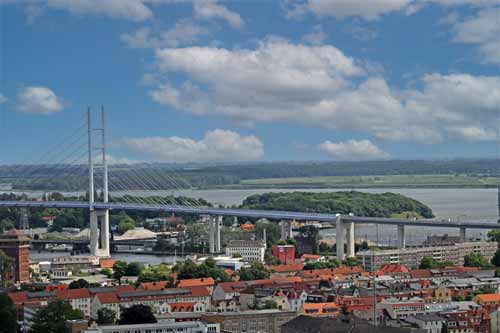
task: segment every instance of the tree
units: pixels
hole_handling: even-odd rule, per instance
[[[118,261],[114,263],[113,268],[113,278],[117,280],[118,281],[122,280],[121,279],[125,274],[126,270],[128,266],[126,262],[120,261]]]
[[[496,251],[495,254],[491,260],[491,264],[497,267],[500,267],[500,249]]]
[[[349,257],[345,259],[343,263],[347,266],[349,267],[353,267],[358,265],[357,258],[355,257]]]
[[[119,228],[120,232],[124,233],[129,230],[131,230],[135,228],[135,222],[132,218],[125,214],[120,220],[118,226],[118,230]]]
[[[0,329],[0,333],[9,333],[18,331],[17,318],[17,314],[16,309],[11,300],[6,293],[0,293],[0,323],[1,321]]]
[[[101,269],[100,273],[108,277],[108,278],[112,277],[113,273],[111,270],[112,269],[106,268],[102,269]]]
[[[487,235],[490,240],[490,241],[494,241],[500,244],[500,230],[490,230]]]
[[[208,258],[203,264],[197,265],[191,260],[187,260],[178,264],[174,266],[173,271],[177,273],[177,278],[182,279],[203,278],[210,277],[219,282],[226,282],[230,280],[228,276],[223,269],[216,267],[214,259]]]
[[[156,323],[157,320],[152,311],[150,307],[146,305],[136,304],[124,309],[121,312],[119,321],[119,325],[145,324],[150,323]]]
[[[270,274],[270,272],[266,269],[262,263],[256,262],[252,262],[250,266],[251,267],[242,267],[238,273],[241,281],[248,281],[261,279],[265,279],[269,278]]]
[[[144,269],[144,267],[142,264],[135,262],[129,263],[125,271],[125,275],[128,276],[139,276]]]
[[[235,252],[234,254],[233,252],[232,258],[242,258],[241,254],[239,252]]]
[[[487,259],[481,254],[479,253],[470,253],[464,257],[464,266],[467,267],[477,267],[486,268],[491,266]]]
[[[424,257],[421,262],[419,266],[420,269],[429,269],[442,268],[450,266],[454,266],[452,262],[444,261],[446,262],[440,262],[431,257]]]
[[[11,257],[7,255],[1,250],[0,251],[0,272],[1,286],[6,288],[7,284],[7,273],[12,273],[12,272],[14,265],[14,259]]]
[[[266,300],[264,304],[263,310],[264,309],[277,309],[278,307],[277,303],[275,301],[271,300]]]
[[[152,265],[142,271],[138,278],[138,282],[142,283],[143,282],[152,282],[163,281],[171,279],[172,280],[170,286],[174,288],[173,281],[171,274],[171,270],[168,265],[162,264],[157,265]]]
[[[110,325],[115,323],[116,319],[116,313],[114,310],[107,308],[102,308],[98,310],[97,315],[98,316],[97,320],[97,324],[102,325]]]
[[[31,333],[65,333],[65,321],[70,320],[84,319],[83,312],[77,309],[73,309],[69,302],[58,299],[54,300],[49,302],[47,306],[39,309],[33,317],[33,324],[30,330]]]
[[[90,285],[90,283],[84,279],[79,279],[71,282],[68,286],[69,289],[75,289],[84,288],[88,288]]]
[[[255,227],[255,234],[259,239],[263,239],[264,228],[266,230],[266,234],[267,246],[269,248],[279,240],[281,236],[281,232],[280,228],[278,224],[273,222],[270,222],[264,219],[263,219],[256,222]]]

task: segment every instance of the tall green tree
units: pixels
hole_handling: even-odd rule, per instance
[[[87,280],[83,279],[79,279],[71,282],[68,286],[69,289],[74,289],[87,288],[91,285],[90,284]]]
[[[114,310],[107,308],[102,308],[97,311],[97,315],[98,317],[96,321],[98,325],[110,325],[115,323],[116,319],[116,313]]]
[[[477,267],[486,268],[491,266],[491,265],[488,261],[482,254],[478,253],[470,253],[464,257],[464,266],[469,267]]]
[[[263,264],[258,262],[252,262],[250,266],[251,267],[244,267],[240,269],[239,273],[238,273],[241,281],[248,281],[261,279],[265,279],[269,278],[270,274],[269,270],[267,270]]]
[[[117,261],[113,266],[113,278],[118,281],[120,282],[122,277],[124,276],[128,266],[126,262],[121,261]]]
[[[1,286],[6,288],[7,284],[7,273],[12,273],[14,266],[15,263],[13,258],[7,255],[1,249],[0,252],[0,272]]]
[[[6,293],[1,293],[0,296],[0,333],[8,333],[17,332],[18,328],[17,319],[17,314],[16,309],[11,300]]]
[[[152,311],[151,307],[144,305],[133,305],[129,307],[122,310],[120,315],[119,324],[122,325],[141,324],[154,323],[158,322]]]
[[[36,313],[33,319],[33,325],[31,326],[30,333],[65,333],[65,322],[68,320],[84,319],[82,311],[72,308],[69,302],[58,299],[50,301],[48,305],[39,309]]]

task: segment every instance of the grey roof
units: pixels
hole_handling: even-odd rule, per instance
[[[444,321],[445,319],[439,316],[435,315],[417,315],[412,317],[420,321],[429,322],[440,321]]]
[[[291,329],[295,332],[314,333],[371,333],[396,333],[409,332],[408,329],[391,327],[377,327],[372,325],[365,321],[359,320],[355,320],[348,323],[331,318],[319,318],[302,315],[282,325],[282,328],[286,328]],[[416,330],[416,329],[411,332],[427,332],[424,330]]]
[[[146,291],[141,291],[123,292],[118,294],[119,297],[134,297],[153,296],[170,295],[187,294],[191,294],[191,290],[189,289],[176,288],[174,289],[170,289]]]
[[[47,297],[51,297],[56,295],[56,293],[54,292],[41,291],[39,292],[28,292],[27,294],[28,298],[34,298]]]

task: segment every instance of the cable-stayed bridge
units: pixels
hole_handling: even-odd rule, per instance
[[[342,258],[354,256],[354,224],[394,225],[398,231],[398,247],[405,248],[405,226],[456,228],[460,230],[460,239],[465,242],[466,229],[500,229],[500,225],[493,218],[491,222],[467,221],[449,221],[377,218],[335,214],[322,214],[287,211],[252,210],[247,209],[210,207],[206,202],[195,198],[173,197],[171,190],[190,189],[190,184],[176,173],[175,167],[167,173],[154,166],[142,167],[108,167],[107,143],[105,113],[102,109],[99,128],[93,128],[93,114],[88,110],[86,118],[79,127],[63,138],[62,142],[50,148],[32,161],[26,161],[15,166],[11,166],[6,174],[0,174],[0,179],[13,181],[25,187],[57,180],[78,183],[82,179],[86,179],[87,192],[86,196],[70,201],[44,200],[8,200],[0,201],[0,207],[17,208],[68,208],[89,210],[90,230],[90,246],[91,254],[101,256],[109,256],[110,241],[109,228],[109,211],[145,211],[203,215],[209,217],[210,237],[210,253],[220,252],[220,233],[221,217],[226,216],[253,218],[264,218],[282,223],[282,229],[291,230],[291,221],[313,221],[335,223],[337,244],[347,244],[347,252],[344,252],[344,246],[337,246],[337,257]],[[109,191],[113,193],[126,193],[116,199],[120,202],[110,201]]]

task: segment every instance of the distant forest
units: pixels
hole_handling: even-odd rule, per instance
[[[242,181],[260,179],[302,177],[342,176],[425,175],[449,175],[457,174],[478,177],[500,177],[500,159],[482,159],[480,160],[420,161],[398,161],[344,162],[288,162],[216,165],[178,165],[152,164],[114,165],[110,167],[110,184],[119,183],[120,179],[127,179],[127,188],[133,190],[144,189],[144,181],[140,181],[140,175],[146,175],[155,181],[155,186],[162,189],[197,188],[201,189],[232,186],[237,187]],[[11,166],[5,165],[0,167],[0,187],[17,189],[51,191],[81,191],[87,188],[87,171],[85,166],[60,167],[56,169],[49,165],[42,167]]]
[[[309,212],[331,214],[337,213],[344,214],[352,213],[359,216],[382,217],[392,217],[404,215],[418,217],[430,218],[434,217],[431,208],[416,200],[399,194],[389,193],[373,194],[354,191],[347,192],[318,193],[302,192],[274,193],[267,193],[249,196],[243,202],[241,207],[250,209],[267,210],[276,210]]]

